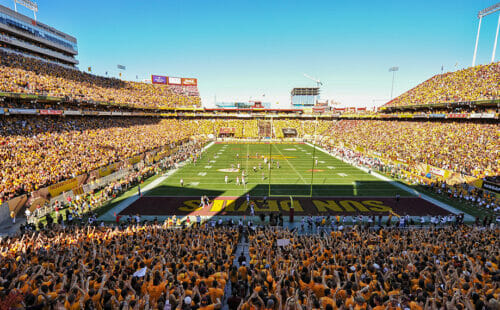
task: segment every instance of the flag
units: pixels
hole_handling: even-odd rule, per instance
[[[123,65],[118,64],[117,67],[119,69],[124,70],[127,68]]]
[[[119,74],[120,78],[122,75],[121,71]]]
[[[91,67],[89,65],[88,70],[88,72],[91,72]]]

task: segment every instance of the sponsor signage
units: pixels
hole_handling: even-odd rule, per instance
[[[167,84],[170,85],[182,85],[182,83],[181,78],[177,77],[167,77]]]
[[[500,193],[500,184],[492,183],[494,182],[483,181],[483,183],[482,187],[487,190],[494,191],[492,192]]]
[[[193,78],[181,78],[181,82],[183,86],[197,86],[197,79]]]
[[[63,114],[66,115],[80,115],[82,114],[81,111],[65,110]]]
[[[52,110],[42,109],[44,110],[40,110],[40,115],[61,115],[63,114],[63,110]]]
[[[152,75],[152,83],[155,84],[167,84],[167,78],[166,76]]]
[[[235,128],[233,127],[224,127],[220,128],[219,132],[220,134],[224,134],[235,133]]]
[[[114,116],[122,116],[122,112],[111,112],[111,115]]]
[[[482,114],[480,113],[471,113],[470,116],[470,118],[481,118],[482,116]]]
[[[112,115],[111,114],[111,112],[107,111],[103,111],[99,112],[99,115],[108,116]]]
[[[444,177],[445,173],[445,170],[430,166],[429,167],[429,172],[435,175],[442,177]]]
[[[5,112],[4,108],[0,108],[0,115],[5,114]]]
[[[77,187],[78,185],[78,178],[74,178],[67,180],[48,187],[48,190],[51,196],[51,197],[55,197],[62,193],[70,190]]]
[[[467,118],[468,116],[468,114],[466,113],[452,113],[447,115],[448,118]]]
[[[10,108],[9,111],[10,114],[37,114],[38,111],[35,109],[24,109],[14,108]]]
[[[88,115],[92,116],[99,115],[99,112],[97,111],[85,111],[84,110],[83,115]]]
[[[190,78],[172,77],[157,75],[152,75],[152,83],[155,84],[173,85],[186,86],[197,86],[197,79],[195,78]]]
[[[446,116],[446,114],[429,114],[429,117],[434,118],[445,118]]]
[[[482,116],[482,118],[495,118],[495,114],[493,113],[483,113]]]

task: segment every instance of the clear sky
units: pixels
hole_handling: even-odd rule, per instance
[[[304,78],[304,72],[323,81],[322,98],[340,101],[345,106],[370,106],[382,104],[390,98],[392,75],[387,69],[392,66],[400,66],[395,78],[394,95],[398,95],[440,72],[442,64],[445,71],[451,71],[471,65],[478,23],[477,12],[495,3],[499,0],[379,1],[346,1],[244,0],[222,1],[200,0],[98,1],[38,0],[38,20],[76,37],[78,41],[80,69],[85,70],[90,65],[96,74],[118,76],[117,63],[127,66],[123,78],[130,80],[150,78],[150,74],[198,78],[201,96],[204,106],[213,106],[215,95],[218,101],[246,101],[251,98],[278,103],[278,107],[289,107],[291,88],[315,86],[314,82]],[[499,13],[483,18],[477,64],[486,63],[490,61]],[[0,0],[0,4],[13,8],[13,0]],[[20,7],[20,13],[32,16],[30,11]],[[500,59],[500,45],[495,60]]]

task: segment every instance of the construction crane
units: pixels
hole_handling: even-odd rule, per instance
[[[304,78],[305,77],[315,82],[316,82],[318,88],[324,84],[319,80],[308,75],[304,73],[303,76],[304,74]]]

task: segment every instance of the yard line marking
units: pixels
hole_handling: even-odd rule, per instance
[[[347,174],[343,173],[338,173],[336,174],[343,177],[347,177]]]
[[[208,165],[203,168],[207,169],[211,169],[213,167],[209,165]]]
[[[283,154],[279,149],[277,146],[273,145],[273,147],[277,147],[276,148],[280,154],[284,157],[289,166],[296,172],[294,173],[297,173],[304,183],[305,184],[307,184],[306,180],[302,177],[302,176],[295,168],[290,162]]]
[[[199,172],[198,175],[201,176],[206,176],[207,173],[205,172]]]
[[[210,163],[215,163],[217,161],[213,160],[210,160]]]
[[[198,186],[199,184],[199,182],[191,182],[190,185],[193,186]]]
[[[324,164],[326,162],[324,161],[320,161],[318,162]]]
[[[335,167],[331,166],[327,166],[327,168],[331,169],[335,169]]]

